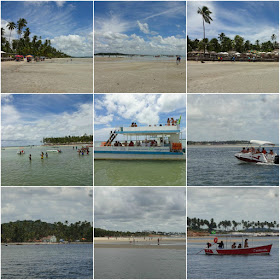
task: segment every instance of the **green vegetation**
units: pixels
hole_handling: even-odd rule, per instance
[[[239,231],[270,231],[273,229],[275,230],[279,228],[279,224],[275,221],[271,222],[249,221],[242,220],[241,222],[237,222],[233,219],[232,221],[228,220],[221,221],[217,224],[212,217],[210,221],[209,221],[205,219],[195,218],[191,218],[187,217],[187,225],[189,230],[201,231],[206,230],[210,233],[213,229],[217,229],[226,231],[230,230],[233,231],[237,231],[239,226]]]
[[[1,225],[1,243],[14,242],[28,242],[37,241],[44,237],[51,235],[55,235],[58,240],[62,239],[66,241],[73,241],[77,240],[89,242],[93,242],[93,228],[90,222],[85,221],[83,222],[79,221],[79,222],[69,224],[67,220],[65,223],[60,222],[50,223],[43,222],[40,220],[33,221],[27,220],[20,221],[5,223]]]
[[[143,231],[131,232],[129,231],[125,232],[121,231],[117,231],[107,230],[99,228],[95,228],[94,231],[94,237],[128,237],[135,236],[135,237],[139,236],[144,237],[142,236],[159,235],[185,235],[185,233],[167,233],[163,232],[147,231]]]
[[[55,137],[43,138],[43,141],[41,141],[45,144],[62,144],[79,143],[88,143],[93,142],[93,135],[89,135],[85,134],[82,136],[71,136],[59,137]]]
[[[272,42],[270,41],[264,42],[260,44],[260,40],[256,40],[254,44],[253,44],[248,40],[245,41],[245,39],[239,35],[236,35],[232,41],[229,37],[226,37],[224,33],[220,33],[218,38],[213,38],[209,41],[208,37],[202,40],[201,41],[197,39],[191,40],[187,35],[188,52],[195,51],[204,50],[204,46],[208,52],[212,51],[217,52],[226,52],[234,50],[240,53],[246,52],[250,50],[254,50],[264,52],[270,52],[274,50],[279,48],[279,45],[275,38],[276,38],[276,34],[272,34],[271,39],[272,37]]]
[[[51,46],[51,41],[47,39],[43,44],[41,36],[40,36],[38,41],[38,35],[34,35],[31,41],[30,37],[30,30],[27,26],[27,21],[21,17],[17,22],[18,23],[10,22],[7,25],[7,27],[10,31],[9,38],[7,41],[5,34],[4,28],[1,28],[1,47],[3,51],[9,54],[26,55],[30,54],[34,56],[43,56],[51,58],[60,58],[71,57],[66,54],[62,52],[57,50]],[[16,29],[19,38],[11,41],[11,32]],[[22,33],[24,34],[22,38]],[[25,30],[23,31],[23,27]]]
[[[250,144],[250,141],[244,140],[231,140],[227,141],[187,141],[187,145],[238,145],[243,144],[241,145],[246,145]]]

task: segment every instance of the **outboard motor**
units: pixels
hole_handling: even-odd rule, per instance
[[[279,164],[279,155],[276,155],[274,159],[274,164]]]

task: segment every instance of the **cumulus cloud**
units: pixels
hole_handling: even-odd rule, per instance
[[[93,134],[93,108],[92,103],[84,103],[76,104],[76,108],[71,112],[66,112],[68,111],[58,113],[50,111],[42,113],[26,111],[24,108],[24,101],[21,109],[9,102],[5,102],[2,98],[2,141],[28,141],[31,143],[39,144],[43,137],[62,137],[66,135],[76,135],[81,136],[85,134]],[[40,105],[43,111],[45,110],[44,106]],[[33,106],[37,106],[36,101]]]
[[[114,230],[132,231],[143,230],[149,230],[171,232],[185,232],[186,219],[185,212],[186,203],[185,198],[185,188],[112,188],[106,187],[108,188],[95,188],[95,227]]]
[[[71,35],[54,37],[54,38],[50,40],[54,47],[72,56],[92,56],[93,48],[92,43],[93,39],[92,34],[91,32],[87,37],[85,37],[78,35]]]
[[[56,1],[56,5],[59,7],[63,7],[66,2],[67,1]]]
[[[71,187],[65,188],[57,187],[59,188],[46,187],[34,188],[22,187],[18,188],[10,187],[1,189],[1,219],[2,223],[19,220],[36,220],[40,219],[46,222],[64,222],[66,219],[70,223],[74,223],[80,221],[84,221],[93,222],[93,201],[92,196],[93,192],[92,188],[84,187],[77,188]]]
[[[224,220],[234,220],[240,222],[241,220],[260,221],[279,221],[279,192],[278,188],[265,187],[261,188],[244,188],[236,187],[232,188],[228,187],[224,188],[212,187],[210,188],[188,188],[187,195],[188,199],[187,203],[188,211],[188,217],[195,218],[206,219],[210,220],[212,217],[217,222]]]

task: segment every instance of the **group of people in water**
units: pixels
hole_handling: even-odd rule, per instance
[[[242,244],[240,242],[238,246],[237,246],[236,242],[234,242],[231,247],[232,249],[241,248],[242,248]],[[224,249],[224,243],[222,240],[221,242],[217,242],[218,248],[219,249]],[[244,248],[248,248],[249,247],[248,243],[248,239],[245,239],[244,246]],[[208,242],[207,244],[207,248],[209,248],[213,245],[212,244]]]
[[[249,152],[257,154],[259,153],[268,154],[274,155],[274,153],[272,149],[271,148],[269,152],[268,152],[264,149],[266,148],[262,148],[262,150],[261,150],[258,148],[256,149],[253,147],[245,149],[245,147],[242,147],[244,148],[240,151],[243,153],[251,153]]]

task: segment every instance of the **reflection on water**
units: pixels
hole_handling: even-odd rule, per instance
[[[243,163],[235,158],[234,154],[240,151],[240,147],[193,147],[189,146],[187,150],[188,171],[187,180],[188,186],[236,186],[234,185],[243,186],[279,186],[279,165],[263,165]],[[274,147],[274,151],[279,155],[279,149]]]

